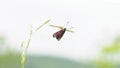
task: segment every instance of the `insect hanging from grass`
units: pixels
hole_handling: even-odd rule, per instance
[[[53,34],[54,39],[55,37],[59,42],[61,38],[62,38],[66,31],[74,33],[73,32],[75,31],[69,29],[74,28],[72,27],[67,28],[67,26],[69,23],[69,21],[68,21],[65,27],[61,26],[49,25],[49,26],[57,28],[61,29]]]

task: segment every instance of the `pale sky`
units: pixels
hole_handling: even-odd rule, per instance
[[[74,26],[73,31],[74,29],[75,33],[70,33],[66,32],[64,36],[59,42],[55,39],[52,37],[53,33],[59,30],[59,29],[46,26],[45,26],[38,32],[33,36],[32,41],[29,48],[29,53],[36,54],[46,54],[59,56],[63,57],[67,57],[73,59],[89,59],[96,58],[99,54],[100,50],[104,44],[110,43],[118,35],[120,35],[120,0],[1,0],[0,3],[0,34],[4,35],[9,39],[7,39],[10,44],[12,44],[13,48],[21,50],[20,49],[20,44],[22,40],[26,40],[29,34],[29,28],[31,24],[33,25],[33,29],[40,25],[45,21],[49,19],[51,19],[50,24],[65,26],[67,21],[70,21],[70,24],[67,26]]]

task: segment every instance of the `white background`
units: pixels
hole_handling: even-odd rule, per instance
[[[40,25],[45,21],[49,19],[51,19],[50,23],[48,24],[60,25],[65,26],[67,21],[70,21],[70,24],[67,26],[72,26],[76,28],[72,29],[76,32],[74,33],[70,33],[66,32],[64,36],[59,42],[55,39],[52,36],[53,33],[59,30],[59,29],[46,26],[45,26],[38,32],[32,37],[32,41],[29,48],[29,53],[36,54],[46,54],[53,55],[70,58],[73,59],[92,59],[97,57],[101,53],[99,53],[102,47],[106,44],[110,43],[114,40],[116,36],[120,35],[120,1],[118,0],[1,0],[0,3],[0,33],[1,35],[5,35],[9,43],[12,44],[12,47],[20,50],[20,44],[22,40],[26,40],[28,38],[29,34],[29,28],[31,24],[33,25],[33,29],[34,29]]]

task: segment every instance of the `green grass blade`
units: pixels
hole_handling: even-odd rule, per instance
[[[35,30],[35,33],[37,31],[45,25],[50,22],[50,19],[46,21]]]

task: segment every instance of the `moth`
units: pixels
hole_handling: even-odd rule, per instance
[[[66,28],[69,22],[67,22],[66,27],[61,26],[49,25],[49,26],[53,27],[61,29],[60,30],[54,33],[53,35],[54,39],[55,37],[59,42],[61,38],[62,38],[66,31],[71,32],[75,32],[69,29],[74,27],[72,27]]]

